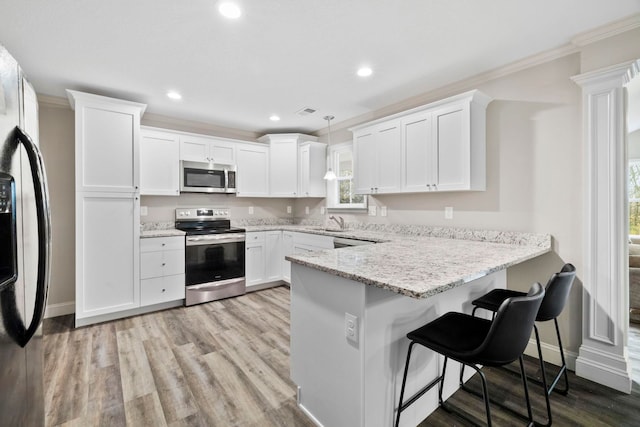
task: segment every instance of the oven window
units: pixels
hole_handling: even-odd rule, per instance
[[[212,282],[236,278],[240,278],[245,276],[245,242],[233,242],[216,244],[189,246],[185,247],[186,253],[186,285],[192,285]]]
[[[218,170],[208,170],[189,168],[184,168],[184,182],[186,187],[222,188],[224,188],[224,171]]]

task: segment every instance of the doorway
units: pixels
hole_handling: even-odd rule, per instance
[[[640,384],[640,76],[635,76],[626,86],[627,91],[626,116],[626,128],[628,148],[628,176],[629,238],[629,318],[630,322],[627,336],[628,352],[631,364],[632,379],[636,384]]]

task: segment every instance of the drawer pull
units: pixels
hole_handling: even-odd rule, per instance
[[[165,292],[167,290],[163,288],[162,291],[163,292]]]
[[[162,266],[165,266],[166,264],[167,263],[162,263]]]

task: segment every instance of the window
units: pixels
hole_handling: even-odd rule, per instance
[[[629,235],[640,235],[640,160],[629,160],[628,183],[629,216]]]
[[[329,165],[336,174],[337,179],[332,181],[328,181],[327,201],[329,209],[367,209],[367,196],[353,193],[353,160],[352,143],[334,145],[329,147]]]

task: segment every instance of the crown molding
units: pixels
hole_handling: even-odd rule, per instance
[[[38,94],[37,97],[39,106],[41,107],[54,108],[71,109],[71,107],[68,98],[57,97],[48,95]]]
[[[576,46],[583,47],[588,45],[605,39],[640,27],[640,13],[639,13],[608,24],[579,34],[572,38],[571,43]]]

